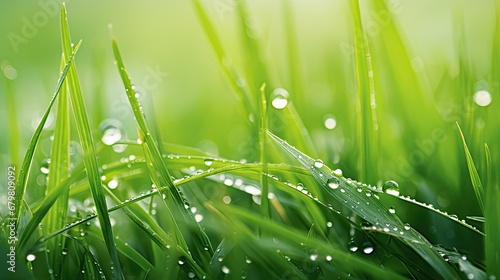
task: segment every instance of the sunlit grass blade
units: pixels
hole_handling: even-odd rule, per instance
[[[484,189],[473,159],[471,154],[467,146],[466,141],[458,122],[457,121],[457,126],[462,142],[466,159],[468,169],[473,188],[482,213],[484,213]]]
[[[269,189],[268,178],[266,175],[268,172],[268,163],[266,158],[267,122],[267,102],[265,92],[265,84],[263,84],[260,89],[260,116],[259,135],[260,157],[260,161],[262,165],[261,177],[260,181],[261,185],[261,214],[263,218],[270,218],[271,214],[269,206],[269,201],[268,197]]]
[[[89,121],[85,107],[78,77],[74,62],[70,68],[68,79],[70,98],[77,128],[81,144],[83,157],[91,191],[97,212],[104,240],[111,259],[111,265],[114,269],[112,271],[112,278],[116,279],[120,279],[124,277],[122,271],[114,241],[113,229],[109,218],[105,195],[102,189],[97,158]],[[61,33],[64,55],[66,60],[69,60],[72,49],[72,44],[67,20],[65,4],[61,11]]]
[[[16,213],[15,217],[18,225],[20,220],[21,210],[23,206],[27,183],[33,159],[34,154],[40,138],[40,135],[44,127],[50,112],[55,102],[72,63],[80,45],[80,43],[78,43],[72,52],[68,53],[66,61],[67,62],[58,80],[55,92],[51,99],[47,108],[30,141],[26,151],[16,185],[15,203],[19,206],[16,209]],[[20,227],[17,232],[21,232]]]
[[[358,99],[357,110],[357,121],[358,151],[359,165],[358,172],[360,181],[375,183],[378,173],[378,155],[377,130],[374,128],[377,127],[375,92],[374,82],[373,78],[374,74],[371,63],[371,56],[368,41],[365,34],[358,0],[351,1],[354,24],[354,55],[356,75],[356,87]]]
[[[69,151],[70,131],[69,116],[68,83],[66,80],[59,95],[56,121],[51,150],[51,162],[49,169],[47,188],[48,193],[62,183],[69,176],[69,164],[70,158]],[[43,235],[46,235],[65,225],[67,214],[69,188],[64,188],[62,192],[58,192],[59,196],[56,202],[44,218]],[[63,258],[62,251],[65,245],[65,238],[61,235],[45,243],[49,268],[52,269],[54,277],[60,276],[62,267]],[[64,57],[62,57],[61,66],[62,70],[66,62]]]
[[[406,229],[404,224],[395,213],[395,209],[391,209],[380,202],[377,195],[372,193],[370,189],[357,182],[333,175],[331,170],[320,161],[313,159],[291,146],[283,140],[271,133],[268,134],[284,149],[298,160],[311,174],[329,195],[336,201],[347,208],[372,225],[381,230],[380,232],[393,233],[397,236],[404,236],[398,238],[414,250],[436,270],[442,277],[452,279],[458,277],[457,273],[453,270],[441,256],[433,249],[431,245],[422,235],[412,228]]]
[[[130,78],[125,68],[116,40],[112,39],[112,46],[119,73],[121,77],[130,104],[132,108],[139,132],[139,138],[143,144],[146,155],[151,158],[147,162],[151,164],[154,170],[150,175],[159,175],[154,177],[158,178],[157,187],[160,193],[166,197],[172,197],[178,214],[180,215],[184,225],[192,232],[197,244],[194,249],[197,250],[201,258],[208,260],[213,250],[209,238],[190,213],[185,207],[186,202],[180,189],[176,188],[163,158],[150,132],[145,119]],[[168,190],[167,194],[164,190]]]

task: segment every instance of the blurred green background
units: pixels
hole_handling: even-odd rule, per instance
[[[367,183],[375,184],[392,178],[400,183],[403,195],[409,195],[463,218],[480,214],[469,179],[455,121],[460,123],[479,169],[484,165],[483,143],[487,141],[497,164],[500,139],[498,118],[500,79],[495,54],[494,34],[499,27],[495,14],[499,1],[438,1],[394,0],[385,2],[389,10],[377,10],[369,3],[360,2],[372,55],[377,103],[378,167],[374,167],[378,178]],[[157,119],[164,141],[200,148],[226,158],[257,160],[249,119],[226,78],[190,2],[181,0],[155,1],[72,1],[67,2],[69,22],[73,38],[83,40],[76,62],[96,139],[100,139],[99,124],[110,118],[119,120],[126,139],[136,140],[137,136],[133,117],[112,58],[109,24],[118,40],[127,68],[141,95],[147,117]],[[289,89],[291,101],[301,117],[315,145],[316,157],[322,158],[328,166],[344,169],[344,176],[359,178],[356,120],[357,101],[352,50],[354,33],[349,1],[292,1],[297,72],[290,75],[289,44],[284,30],[283,1],[251,1],[248,6],[254,20],[250,24],[268,57],[267,63],[269,83],[275,88]],[[34,1],[1,1],[0,6],[0,59],[5,78],[0,79],[1,104],[0,109],[0,157],[3,171],[10,164],[19,165],[26,146],[53,93],[59,73],[60,54],[59,17],[60,2],[47,0]],[[203,3],[218,31],[228,55],[239,69],[249,69],[251,62],[242,58],[247,46],[242,42],[235,0],[210,0]],[[468,239],[470,232],[456,233],[450,221],[428,214],[423,219],[414,219],[413,224],[434,242],[452,246]],[[13,127],[19,131],[19,154],[14,155],[8,139]],[[486,107],[473,100],[476,92],[492,98]],[[419,217],[422,211],[412,206],[397,214]],[[37,159],[48,157],[50,145],[42,141]],[[10,85],[14,100],[13,114],[8,112],[7,92]],[[286,127],[270,125],[271,131],[284,136]],[[4,171],[0,176],[3,190],[6,181]],[[402,44],[393,40],[394,34],[399,34]]]

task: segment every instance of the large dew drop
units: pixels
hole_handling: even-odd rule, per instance
[[[400,194],[399,187],[398,183],[394,181],[390,180],[388,181],[387,181],[383,184],[382,189],[386,194],[397,196]]]
[[[272,92],[271,97],[271,103],[273,107],[277,109],[281,109],[285,108],[288,104],[288,101],[289,95],[288,91],[282,88],[277,88]]]
[[[320,159],[316,159],[318,160],[315,160],[313,164],[314,166],[314,167],[318,168],[322,168],[324,165],[323,161]]]
[[[484,90],[480,90],[475,93],[473,97],[475,103],[480,106],[483,107],[487,106],[491,103],[492,99],[491,95],[488,91]]]
[[[339,180],[337,178],[333,177],[329,178],[327,182],[328,186],[332,189],[337,189],[339,186]]]
[[[374,250],[374,248],[371,242],[367,242],[363,243],[363,252],[366,254],[371,254]]]

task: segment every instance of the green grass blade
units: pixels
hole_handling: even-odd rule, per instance
[[[484,213],[484,188],[475,165],[471,154],[467,146],[466,141],[458,122],[456,122],[459,131],[463,146],[470,177],[472,184],[476,197],[481,209],[481,212]]]
[[[405,228],[403,223],[396,214],[391,212],[389,208],[381,203],[377,196],[371,193],[371,189],[364,187],[361,183],[357,184],[350,179],[339,177],[332,175],[332,171],[319,160],[315,160],[291,146],[283,140],[269,132],[269,135],[284,149],[298,160],[311,174],[331,197],[342,205],[351,210],[360,217],[374,226],[381,232],[392,234],[418,253],[426,261],[443,277],[447,279],[455,279],[458,275],[437,252],[432,246],[422,235],[412,228],[408,230],[402,230]],[[365,193],[370,193],[369,197]]]
[[[499,278],[500,274],[500,243],[498,237],[500,234],[500,226],[498,222],[500,219],[500,203],[497,202],[500,200],[500,185],[498,182],[498,176],[496,173],[494,180],[490,175],[494,169],[494,166],[491,160],[491,155],[488,147],[485,143],[486,163],[488,178],[486,188],[485,213],[485,228],[486,236],[485,240],[486,262],[487,272],[489,279]]]
[[[261,184],[261,213],[262,217],[266,219],[271,217],[271,215],[268,196],[269,190],[268,178],[266,174],[268,173],[268,163],[266,157],[267,123],[267,102],[265,92],[265,85],[264,83],[260,89],[260,120],[259,135],[260,157],[260,161],[262,165],[261,178],[260,180]]]
[[[356,74],[356,86],[358,99],[357,110],[357,126],[359,167],[358,171],[360,181],[373,183],[376,182],[378,171],[378,150],[377,135],[375,127],[377,127],[375,105],[375,91],[373,77],[374,74],[371,63],[371,56],[367,39],[364,31],[359,4],[358,0],[351,1],[355,32],[354,33],[354,43],[355,49],[354,53]]]
[[[67,62],[58,80],[55,92],[51,99],[48,107],[45,112],[32,137],[27,148],[23,161],[17,182],[16,187],[15,203],[20,206],[16,208],[16,224],[19,225],[21,212],[22,207],[24,203],[24,198],[28,179],[34,154],[40,138],[40,135],[46,122],[50,112],[57,98],[61,88],[71,66],[77,51],[81,43],[78,43],[75,47],[73,51],[67,56]],[[18,227],[18,233],[20,230]]]
[[[51,150],[51,163],[49,166],[49,170],[47,188],[48,193],[62,183],[68,176],[69,172],[69,162],[70,158],[69,151],[70,132],[69,115],[68,84],[66,80],[59,95],[57,113],[52,145]],[[45,220],[42,232],[46,235],[63,226],[66,222],[69,188],[64,188],[60,194],[55,204],[44,218]],[[45,244],[47,250],[49,269],[53,269],[53,277],[57,278],[61,273],[63,258],[62,252],[65,240],[62,236],[58,236],[54,239],[49,241]],[[62,70],[66,62],[63,56],[61,63]]]
[[[80,139],[85,166],[90,186],[102,232],[111,261],[113,279],[120,279],[124,278],[118,256],[114,239],[113,231],[108,214],[106,200],[104,193],[101,186],[101,180],[99,172],[97,157],[90,126],[76,70],[74,62],[70,68],[68,78],[70,97],[76,125]],[[61,31],[62,41],[65,59],[69,59],[72,48],[70,34],[68,25],[65,5],[63,5],[61,12]]]

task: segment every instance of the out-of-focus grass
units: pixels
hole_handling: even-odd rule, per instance
[[[199,1],[178,1],[111,4],[68,2],[73,35],[86,41],[78,55],[80,93],[75,70],[71,70],[70,106],[75,112],[68,121],[63,93],[39,137],[24,192],[18,194],[26,203],[21,222],[29,234],[21,237],[19,260],[24,266],[26,254],[37,257],[26,266],[39,278],[51,278],[50,267],[73,267],[59,273],[69,277],[81,273],[121,277],[120,266],[125,277],[249,277],[315,278],[325,276],[444,278],[497,275],[498,245],[491,236],[498,232],[497,201],[500,127],[497,116],[500,79],[498,4],[397,1],[360,1],[359,6],[332,1],[289,2],[285,1]],[[18,164],[39,122],[59,74],[58,3],[54,12],[36,6],[2,3],[0,22],[6,29],[0,50],[4,79],[0,79],[2,102],[0,153],[5,170],[8,164]],[[382,181],[397,180],[401,197],[383,194]],[[112,21],[122,51],[110,48],[106,25]],[[3,206],[7,200],[6,175],[0,174],[2,217],[8,217]],[[284,152],[264,133],[267,129],[297,147],[298,151],[279,141]],[[28,23],[45,12],[48,22],[30,28]],[[12,33],[26,37],[22,44],[12,45]],[[68,59],[70,39],[66,35],[64,64]],[[326,176],[315,169],[342,169]],[[341,189],[327,179],[339,177]],[[372,185],[359,185],[344,176]],[[455,121],[463,128],[463,135],[457,132]],[[323,161],[311,164],[309,156]],[[63,200],[55,200],[59,192],[64,193]],[[120,56],[128,63],[126,73]],[[119,71],[113,64],[113,50]],[[41,221],[42,231],[35,231]]]

